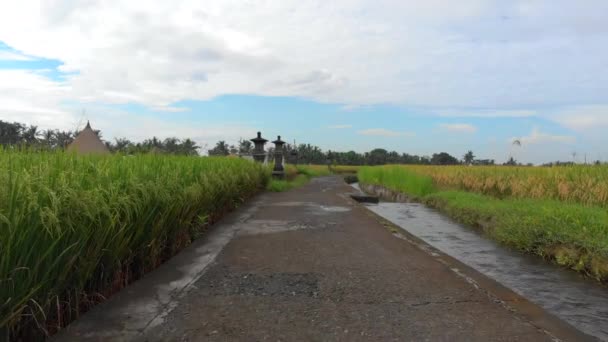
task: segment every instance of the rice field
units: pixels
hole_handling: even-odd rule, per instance
[[[242,159],[144,155],[136,156],[79,156],[62,153],[41,153],[0,150],[0,339],[9,334],[26,340],[37,334],[52,333],[92,306],[160,264],[188,245],[227,210],[235,207],[264,187],[270,175],[267,168]]]
[[[403,168],[421,175],[430,176],[437,187],[445,189],[461,190],[479,193],[501,198],[511,197],[516,198],[549,199],[572,203],[597,206],[608,207],[608,166],[591,166],[577,165],[575,166],[540,167],[477,166],[473,167],[465,166],[400,166]]]
[[[331,171],[336,174],[355,174],[359,171],[360,167],[361,166],[349,165],[332,165],[331,167]]]
[[[409,195],[414,199],[436,208],[458,221],[480,230],[497,241],[528,253],[535,254],[604,282],[608,282],[608,201],[606,197],[608,190],[608,168],[601,166],[581,166],[542,168],[538,167],[398,166],[361,167],[357,177],[362,184],[377,185]]]

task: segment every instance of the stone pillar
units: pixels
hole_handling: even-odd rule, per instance
[[[259,163],[264,163],[264,162],[266,158],[266,153],[264,149],[264,146],[268,140],[267,140],[263,138],[262,139],[261,132],[257,132],[257,137],[250,140],[254,143],[254,149],[252,154],[255,161]]]
[[[279,178],[284,178],[284,173],[285,175],[283,164],[283,147],[285,143],[285,142],[281,140],[281,136],[278,136],[277,140],[273,141],[275,145],[274,160],[275,163],[274,168],[272,173],[274,177]]]

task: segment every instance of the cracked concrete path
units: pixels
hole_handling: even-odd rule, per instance
[[[407,234],[396,237],[389,224],[348,198],[351,189],[337,177],[316,178],[304,187],[286,193],[263,194],[225,219],[204,239],[200,240],[160,268],[93,310],[56,337],[56,341],[333,341],[420,340],[441,341],[517,341],[585,340],[589,338],[510,291]]]

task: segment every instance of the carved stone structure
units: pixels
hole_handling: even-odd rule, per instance
[[[269,141],[263,138],[262,139],[261,132],[258,132],[256,138],[249,140],[254,143],[254,149],[252,154],[255,161],[263,164],[266,158],[266,153],[264,149],[264,145]]]
[[[281,136],[278,136],[277,140],[276,140],[271,143],[275,144],[274,159],[275,165],[272,173],[274,177],[279,178],[283,178],[284,176],[283,157],[283,147],[285,144],[285,142],[281,140]]]

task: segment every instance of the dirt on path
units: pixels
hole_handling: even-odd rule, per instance
[[[286,193],[264,194],[227,218],[204,239],[199,241],[172,260],[83,317],[53,339],[59,341],[313,341],[514,341],[589,340],[586,336],[510,291],[405,233],[399,238],[392,232],[394,228],[348,197],[352,190],[337,177],[316,178],[304,187]]]

